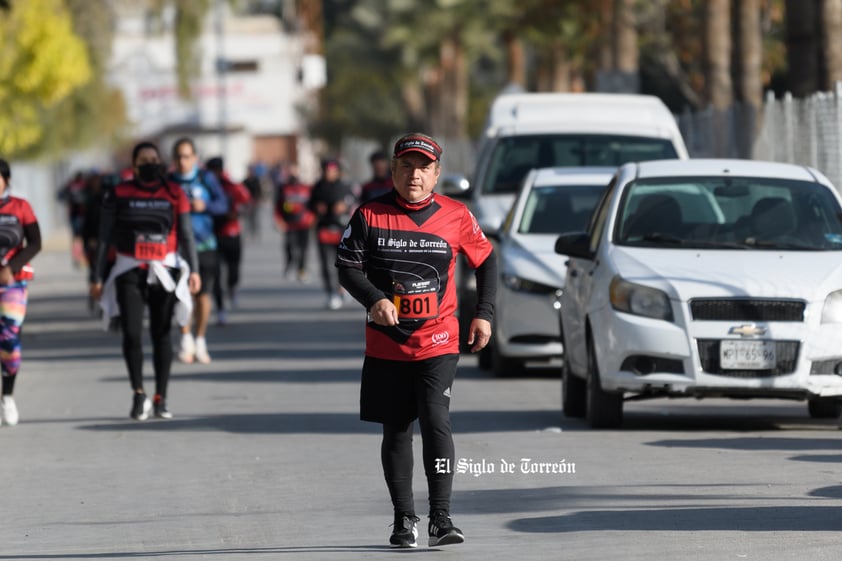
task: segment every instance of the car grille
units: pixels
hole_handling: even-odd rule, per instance
[[[802,322],[804,318],[805,302],[798,300],[766,299],[694,299],[689,302],[693,320],[731,321],[753,321]]]
[[[719,340],[699,339],[697,342],[702,368],[705,372],[722,376],[736,378],[766,378],[791,374],[795,371],[797,363],[799,347],[799,341],[775,341],[777,362],[775,369],[757,370],[725,370],[720,367],[720,353]]]

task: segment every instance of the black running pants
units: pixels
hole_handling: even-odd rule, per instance
[[[153,362],[156,386],[156,394],[166,397],[167,388],[173,355],[173,349],[170,335],[174,307],[176,300],[174,293],[165,291],[159,284],[150,285],[147,281],[149,271],[139,268],[135,268],[115,278],[115,285],[120,313],[120,322],[122,333],[122,348],[132,388],[135,391],[143,389],[143,363],[142,332],[145,309],[149,310],[150,335],[153,348]]]

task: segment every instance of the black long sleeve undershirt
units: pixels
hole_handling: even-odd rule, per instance
[[[34,222],[23,226],[23,233],[26,245],[9,260],[8,264],[13,273],[17,273],[42,249],[42,242],[39,224]]]
[[[493,250],[482,264],[475,271],[475,275],[477,287],[477,301],[475,317],[491,322],[493,319],[496,296],[498,272],[497,271],[497,259]]]
[[[104,279],[104,272],[107,266],[108,250],[111,243],[115,219],[115,208],[105,198],[100,213],[100,222],[97,249],[93,265],[90,269],[90,283],[103,283]]]
[[[475,317],[491,322],[493,318],[497,284],[497,268],[496,257],[493,250],[486,259],[475,271],[477,290],[477,301]],[[358,301],[368,310],[378,301],[388,297],[385,293],[373,285],[367,278],[363,270],[354,267],[340,266],[338,273],[340,284]]]

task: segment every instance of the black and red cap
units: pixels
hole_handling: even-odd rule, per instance
[[[425,156],[434,161],[440,161],[442,150],[439,144],[431,137],[420,133],[411,133],[400,138],[394,145],[394,158],[398,158],[409,152],[417,152]]]

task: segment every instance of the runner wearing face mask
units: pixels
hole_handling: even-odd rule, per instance
[[[180,325],[186,323],[192,309],[191,293],[195,294],[201,286],[190,218],[190,202],[180,187],[165,180],[159,151],[155,144],[144,142],[135,146],[132,156],[135,179],[121,183],[104,194],[102,205],[98,251],[91,275],[91,297],[100,301],[106,322],[118,315],[123,336],[122,349],[134,395],[130,416],[137,420],[146,420],[153,409],[157,418],[171,418],[166,401],[173,351],[170,333],[174,312]],[[147,398],[143,385],[142,325],[146,308],[148,308],[156,389],[153,402]],[[108,248],[113,244],[118,254],[107,280],[104,275],[108,259]]]

